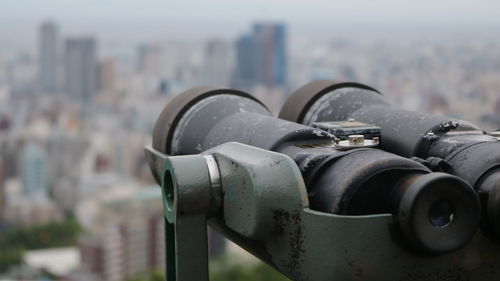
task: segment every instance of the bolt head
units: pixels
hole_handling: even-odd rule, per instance
[[[350,135],[348,138],[350,146],[351,145],[363,145],[364,143],[364,136],[362,135]]]

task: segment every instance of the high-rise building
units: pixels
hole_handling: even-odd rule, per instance
[[[284,85],[286,82],[287,70],[286,47],[286,28],[284,24],[274,23],[259,23],[254,25],[253,31],[255,39],[257,43],[256,49],[259,68],[258,71],[259,82],[268,86],[275,85]]]
[[[247,34],[240,37],[236,42],[236,70],[237,70],[234,83],[236,88],[250,86],[258,82],[257,77],[257,64],[255,48],[256,48],[254,38],[250,35]]]
[[[23,188],[23,192],[26,197],[31,198],[40,197],[44,197],[47,193],[46,158],[45,154],[40,146],[33,142],[28,142],[24,147],[21,156],[21,167],[20,167],[22,178]]]
[[[232,68],[232,49],[230,44],[227,41],[215,39],[207,42],[205,47],[204,58],[203,70],[202,77],[204,84],[211,85],[228,87]]]
[[[98,69],[96,49],[96,43],[94,38],[85,37],[81,38],[66,39],[65,50],[65,86],[69,96],[75,99],[85,101],[90,101],[94,96],[96,94],[97,88]]]
[[[237,72],[236,83],[245,86],[259,84],[267,86],[281,86],[286,84],[287,71],[286,34],[286,25],[279,23],[258,23],[254,25],[251,33],[241,36],[236,43],[236,62]]]
[[[164,269],[165,263],[165,253],[164,216],[162,215],[161,192],[156,186],[137,190],[127,194],[111,196],[113,199],[104,199],[107,195],[101,196],[97,204],[96,215],[90,222],[87,228],[88,232],[86,236],[81,237],[78,242],[81,253],[82,267],[88,271],[100,277],[104,280],[117,281],[125,280],[140,273],[146,273],[156,269]],[[83,207],[80,211],[89,214]],[[92,200],[93,206],[96,200]],[[125,189],[120,189],[121,193]]]
[[[162,65],[163,49],[160,45],[152,44],[145,44],[138,47],[138,70],[141,72],[150,73],[154,73],[158,74],[162,69]]]
[[[57,90],[57,83],[58,79],[57,75],[58,53],[58,30],[57,26],[54,22],[48,21],[41,24],[39,31],[39,67],[38,71],[40,87],[43,92],[48,92],[52,93]]]
[[[99,89],[104,92],[109,93],[114,91],[115,87],[115,61],[112,59],[108,59],[103,61],[99,64]]]

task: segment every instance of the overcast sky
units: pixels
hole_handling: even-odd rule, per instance
[[[40,21],[47,19],[57,20],[64,34],[94,34],[104,40],[111,38],[136,38],[136,41],[151,37],[186,37],[203,39],[214,36],[232,37],[248,29],[250,23],[256,20],[277,20],[286,22],[290,27],[290,33],[321,36],[346,35],[355,36],[384,35],[390,37],[399,34],[408,35],[434,33],[442,30],[440,34],[461,33],[465,30],[470,35],[482,34],[496,38],[500,35],[500,7],[500,0],[479,0],[471,1],[449,0],[423,0],[417,1],[395,0],[346,0],[342,1],[326,0],[246,0],[109,0],[0,0],[0,47],[24,40],[31,44],[36,35],[36,29]],[[426,26],[424,28],[409,28],[410,25]]]
[[[377,1],[373,0],[346,0],[342,1],[322,0],[252,0],[246,1],[230,0],[79,0],[0,0],[0,18],[7,19],[37,19],[51,17],[62,19],[119,20],[124,19],[147,20],[162,20],[167,19],[180,21],[207,20],[252,20],[258,18],[266,18],[290,21],[319,21],[327,19],[335,21],[368,22],[396,22],[417,23],[426,22],[439,23],[500,22],[500,1],[494,0],[479,0],[471,1],[449,0],[422,0],[418,1],[390,0]]]

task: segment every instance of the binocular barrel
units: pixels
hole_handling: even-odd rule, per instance
[[[421,250],[433,253],[441,253],[456,250],[469,241],[476,231],[480,215],[479,201],[473,189],[464,181],[454,176],[442,173],[435,173],[418,162],[378,149],[362,147],[349,150],[340,150],[336,148],[337,138],[329,132],[308,126],[275,118],[263,104],[250,95],[239,91],[209,87],[199,87],[187,91],[175,97],[163,110],[155,126],[153,137],[153,147],[160,152],[171,155],[197,154],[227,142],[237,142],[285,154],[292,158],[299,168],[307,188],[310,208],[317,211],[345,215],[362,215],[392,213],[400,225],[398,231],[403,234],[403,241]]]
[[[351,119],[380,127],[382,137],[380,143],[383,150],[407,157],[418,157],[432,169],[446,172],[458,176],[473,186],[478,193],[484,208],[487,219],[483,224],[487,232],[493,232],[500,236],[500,163],[500,144],[498,136],[485,134],[483,130],[477,126],[468,122],[452,118],[399,109],[391,105],[386,98],[376,90],[366,85],[355,83],[341,83],[331,80],[322,80],[309,83],[299,89],[287,100],[280,113],[279,118],[307,125],[312,125],[318,122],[324,122],[343,121]]]

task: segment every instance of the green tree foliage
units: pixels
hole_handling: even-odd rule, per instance
[[[0,235],[0,247],[2,248],[16,245],[24,248],[27,250],[43,249],[47,248],[58,247],[71,246],[76,244],[77,235],[80,233],[81,229],[77,221],[73,216],[70,216],[62,222],[53,222],[46,224],[30,226],[31,227],[18,227],[12,228],[3,234]]]
[[[288,281],[288,279],[267,265],[262,263],[258,263],[254,265],[249,266],[237,261],[230,257],[226,256],[222,256],[210,262],[210,280],[213,281]],[[155,271],[148,275],[141,274],[129,279],[129,281],[165,281],[163,272]]]
[[[165,281],[165,279],[164,275],[161,271],[157,270],[155,270],[148,275],[144,274],[138,274],[127,280],[130,281]]]
[[[222,256],[210,263],[210,280],[219,281],[285,281],[289,280],[276,270],[265,264],[260,262],[254,265],[249,266],[234,259],[234,257]]]
[[[5,272],[11,265],[18,264],[22,261],[22,256],[24,249],[19,247],[5,247],[4,245],[0,245],[0,272]]]
[[[28,227],[15,227],[10,229],[3,233],[0,233],[0,272],[6,271],[9,266],[21,263],[23,252],[26,250],[30,250],[70,246],[76,245],[77,236],[81,232],[81,228],[76,220],[73,216],[69,216],[62,222],[53,222],[46,224],[36,225]]]

